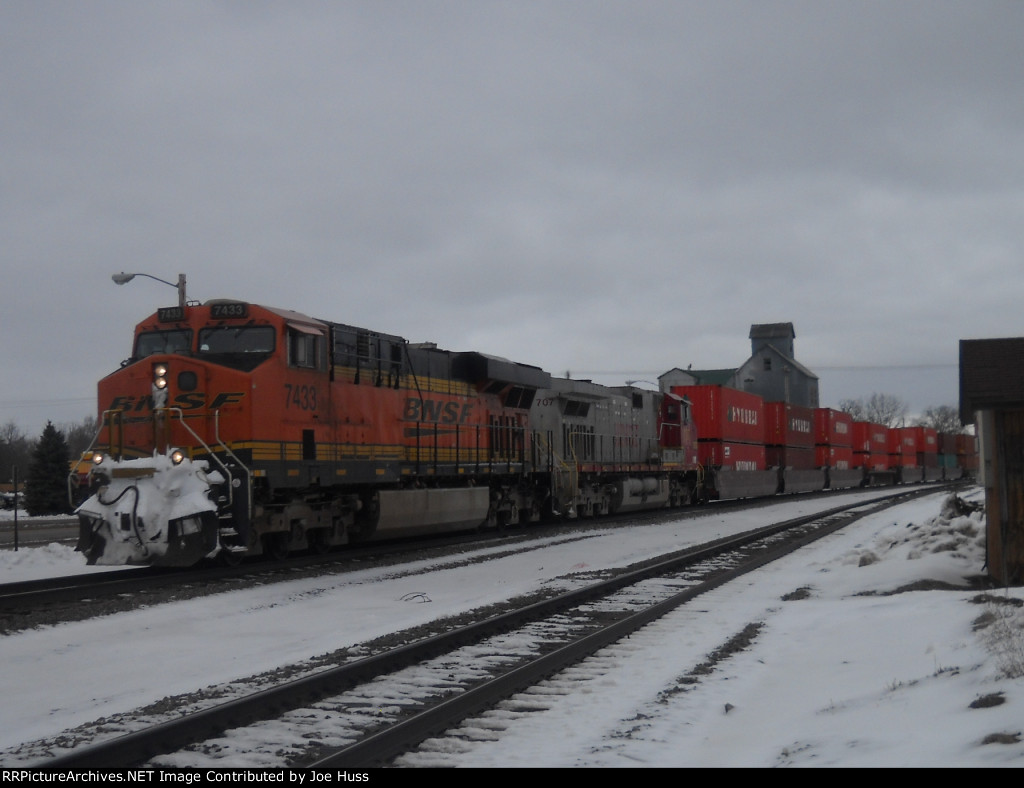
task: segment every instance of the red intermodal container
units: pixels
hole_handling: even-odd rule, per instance
[[[879,424],[869,422],[853,421],[853,448],[855,452],[878,454],[888,454],[888,440],[889,428]]]
[[[764,404],[766,425],[765,442],[766,446],[778,446],[812,448],[814,444],[814,409],[783,402],[770,402]]]
[[[816,467],[828,467],[840,470],[847,470],[853,468],[853,448],[840,446],[819,445],[815,447],[815,459]]]
[[[907,428],[914,430],[916,434],[916,449],[917,453],[936,454],[939,452],[938,443],[938,433],[934,428],[922,427]]]
[[[742,443],[710,440],[706,441],[700,440],[698,446],[698,454],[699,460],[703,465],[745,471],[761,471],[766,470],[765,446],[758,444]]]
[[[976,454],[977,450],[975,436],[967,434],[956,434],[956,454],[961,455],[965,455]]]
[[[917,428],[890,428],[888,435],[889,455],[911,456],[912,458],[917,452]],[[904,465],[907,463],[899,463]]]
[[[815,428],[815,444],[842,447],[851,447],[853,442],[852,416],[845,412],[827,408],[818,408],[814,410]]]
[[[872,471],[880,471],[889,470],[889,455],[884,453],[859,452],[855,450],[852,454],[853,468],[862,467]]]
[[[700,441],[708,440],[721,442],[763,444],[765,435],[764,405],[762,397],[720,385],[672,386],[671,393],[689,398],[692,404],[693,417],[697,427],[697,436]]]
[[[819,467],[816,463],[816,456],[815,447],[785,446],[768,446],[766,450],[766,462],[768,468],[778,467],[799,470],[813,470]]]
[[[932,468],[939,467],[939,455],[935,452],[918,452],[916,456],[915,465],[924,468]]]

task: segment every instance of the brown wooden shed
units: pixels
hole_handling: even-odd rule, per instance
[[[960,340],[960,413],[963,423],[975,423],[979,442],[980,477],[986,491],[987,547],[986,563],[989,574],[1002,585],[1015,585],[1024,582],[1024,338]]]

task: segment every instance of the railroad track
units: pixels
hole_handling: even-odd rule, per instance
[[[177,599],[235,589],[247,583],[265,583],[293,580],[305,572],[313,574],[344,571],[354,565],[364,568],[367,561],[401,561],[411,555],[421,558],[433,550],[443,551],[455,546],[467,546],[499,540],[508,544],[566,532],[565,525],[535,525],[503,531],[473,532],[350,546],[327,554],[295,554],[284,560],[257,558],[233,567],[211,564],[188,568],[123,567],[106,570],[96,568],[89,573],[0,584],[0,633],[8,634],[29,627],[57,623],[57,619],[69,621],[116,613],[163,601],[160,597],[173,590]],[[709,507],[656,510],[575,522],[577,526],[587,528],[613,528],[624,523],[645,523],[699,516],[772,503],[775,499],[760,501],[741,500],[721,502]]]
[[[937,490],[933,487],[886,495],[883,500],[845,505],[707,544],[521,608],[372,655],[141,730],[71,752],[38,765],[52,768],[153,765],[158,766],[202,766],[235,765],[238,759],[264,766],[359,767],[382,765],[516,693],[589,656],[713,588],[722,585],[872,512]]]
[[[368,561],[403,561],[411,555],[421,556],[432,550],[442,550],[491,539],[494,535],[456,534],[422,540],[410,540],[377,545],[354,546],[327,554],[296,554],[284,560],[254,559],[238,566],[204,565],[191,568],[165,568],[141,567],[100,570],[89,573],[0,584],[0,633],[8,634],[28,627],[89,618],[97,615],[117,613],[164,601],[164,596],[172,592],[176,600],[243,587],[247,584],[261,584],[294,580],[308,574],[321,574],[345,571],[353,566],[365,567]]]

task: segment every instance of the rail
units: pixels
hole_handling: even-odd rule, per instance
[[[633,602],[623,608],[622,616],[598,631],[584,632],[582,636],[524,666],[510,665],[511,670],[464,692],[452,693],[448,678],[440,690],[456,700],[426,707],[424,716],[386,722],[378,735],[365,728],[362,739],[350,746],[324,754],[312,767],[347,767],[379,764],[486,706],[623,637],[700,594],[725,583],[881,507],[934,491],[917,490],[908,493],[844,505],[692,547],[656,563],[627,570],[612,578],[488,618],[465,627],[444,632],[300,678],[91,746],[84,746],[36,765],[51,769],[136,765],[164,753],[222,734],[226,729],[280,716],[284,711],[309,705],[363,684],[379,681],[383,675],[436,658],[462,646],[534,622],[555,616],[631,585],[672,572],[690,571],[697,562],[714,559],[707,576],[699,583],[662,598],[638,610]],[[718,555],[753,545],[754,550],[724,572]],[[792,540],[765,548],[756,545],[792,529],[801,529]]]

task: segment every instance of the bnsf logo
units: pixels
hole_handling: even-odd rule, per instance
[[[404,421],[421,422],[429,422],[443,424],[459,424],[466,423],[471,416],[473,405],[469,403],[459,403],[455,401],[448,401],[411,397],[406,399],[403,417]]]
[[[201,392],[192,392],[177,395],[173,400],[168,402],[166,406],[189,410],[197,410],[205,407],[211,410],[216,410],[226,405],[237,404],[245,397],[244,392],[222,392],[211,396],[208,403],[208,394]],[[109,410],[122,410],[128,412],[138,412],[153,408],[153,400],[151,396],[117,396],[111,402]]]

